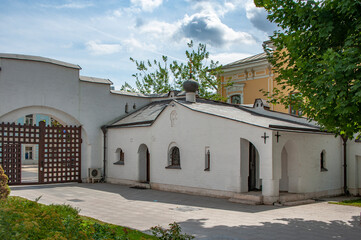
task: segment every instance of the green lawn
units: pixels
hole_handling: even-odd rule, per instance
[[[80,216],[78,210],[68,205],[45,205],[19,197],[10,197],[6,200],[0,200],[0,239],[4,240],[17,239],[21,240],[24,239],[60,239],[64,240],[71,239],[92,239],[96,240],[107,239],[157,239],[156,237],[148,235],[138,231],[123,227],[102,222],[92,218]]]
[[[359,199],[351,200],[347,200],[339,202],[329,202],[333,204],[345,205],[354,206],[361,207],[361,198]]]

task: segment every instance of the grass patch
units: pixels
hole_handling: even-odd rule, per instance
[[[343,201],[339,202],[328,202],[332,204],[345,205],[360,207],[361,207],[361,197],[360,199],[348,200]]]
[[[9,197],[5,200],[0,200],[0,239],[4,240],[17,239],[21,240],[24,239],[57,239],[61,240],[74,239],[92,239],[96,240],[115,239],[157,239],[156,237],[145,234],[139,231],[111,224],[105,223],[89,217],[80,216],[78,210],[68,205],[48,205],[40,204],[36,201],[32,201],[19,197]]]

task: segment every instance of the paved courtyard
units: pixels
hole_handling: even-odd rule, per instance
[[[40,203],[49,204],[53,203],[62,204],[69,204],[80,209],[82,215],[90,216],[107,222],[146,231],[151,227],[157,225],[166,226],[170,223],[177,222],[181,225],[183,231],[194,235],[198,239],[253,239],[257,240],[268,239],[328,239],[361,239],[361,226],[360,216],[361,208],[329,204],[325,201],[318,201],[312,204],[289,207],[265,206],[251,206],[228,202],[226,199],[221,199],[166,192],[151,190],[135,189],[128,186],[101,183],[87,184],[70,183],[65,184],[18,186],[12,186],[11,196],[21,196],[33,200],[41,196]]]

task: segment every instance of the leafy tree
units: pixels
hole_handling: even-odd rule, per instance
[[[342,136],[343,140],[352,139],[361,129],[361,3],[357,0],[322,0],[318,1],[288,0],[255,0],[256,6],[265,8],[268,12],[268,19],[277,24],[279,28],[271,38],[274,48],[265,47],[269,54],[277,76],[276,80],[280,86],[271,97],[273,103],[282,103],[287,106],[291,104],[305,113],[309,118],[317,121],[323,128]]]
[[[220,83],[217,75],[221,73],[221,66],[218,61],[211,60],[208,64],[209,56],[209,52],[208,52],[205,44],[199,43],[197,49],[194,49],[193,41],[187,44],[189,49],[185,53],[187,59],[187,63],[180,63],[175,61],[168,63],[168,56],[162,56],[162,61],[154,60],[140,61],[130,58],[130,60],[136,64],[138,72],[132,75],[135,77],[136,81],[137,90],[144,94],[159,93],[168,93],[171,89],[176,90],[181,90],[183,82],[189,79],[191,73],[193,78],[193,79],[199,83],[199,95],[202,97],[216,100],[220,100],[220,97],[217,93],[218,87]],[[126,83],[122,86],[121,90],[132,91],[136,90]]]

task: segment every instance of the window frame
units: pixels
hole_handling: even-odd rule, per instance
[[[243,104],[243,93],[236,93],[229,96],[229,103],[234,104],[239,104],[237,105]],[[240,103],[234,103],[232,102],[232,98],[236,96],[239,96]]]
[[[167,169],[181,169],[181,163],[180,150],[178,146],[174,144],[171,144],[168,151],[168,164],[166,168]],[[178,162],[179,163],[175,162],[174,156],[175,158],[174,154],[176,154],[178,158]],[[173,151],[177,151],[176,153]]]
[[[320,154],[320,171],[322,172],[326,172],[329,170],[326,167],[326,151],[324,150],[322,150]]]
[[[302,109],[298,109],[296,110],[291,103],[289,106],[289,114],[295,116],[301,117],[303,116],[303,112]],[[293,95],[299,94],[299,92],[294,92],[289,94],[290,96]]]
[[[205,167],[204,171],[210,171],[210,166],[211,154],[210,149],[211,148],[207,147],[205,149]]]
[[[125,163],[124,151],[121,148],[117,148],[115,152],[116,156],[116,160],[118,160],[112,164],[116,165],[124,165]]]

